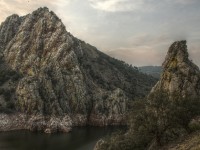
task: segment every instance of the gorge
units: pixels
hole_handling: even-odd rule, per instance
[[[200,113],[200,69],[190,60],[186,41],[184,40],[174,42],[169,48],[162,67],[158,66],[135,67],[103,53],[95,47],[75,37],[69,32],[57,15],[46,7],[36,9],[31,13],[24,16],[20,16],[16,14],[9,16],[0,26],[0,148],[8,150],[13,148],[17,150],[26,149],[35,149],[31,142],[41,145],[40,149],[65,149],[65,148],[86,150],[91,149],[95,146],[94,150],[168,150],[184,150],[188,148],[182,148],[178,145],[189,145],[191,149],[198,149],[199,145]],[[119,132],[111,134],[118,129],[125,132]],[[191,143],[188,140],[195,139]],[[27,140],[27,144],[24,144],[24,140]],[[122,129],[124,125],[126,129]]]

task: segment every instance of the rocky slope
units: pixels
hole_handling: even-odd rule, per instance
[[[71,126],[86,125],[86,124],[103,126],[105,125],[126,124],[126,115],[129,109],[129,103],[139,97],[144,97],[157,80],[141,73],[135,68],[126,64],[123,62],[112,58],[99,51],[94,47],[76,38],[66,31],[65,27],[59,18],[51,11],[46,8],[40,8],[27,16],[20,17],[17,15],[13,15],[7,18],[0,26],[0,72],[0,109],[1,113],[0,130],[24,129],[41,130],[46,132],[69,131]]]
[[[200,133],[198,132],[196,133],[194,133],[187,136],[178,140],[174,141],[173,143],[169,144],[168,145],[161,148],[160,150],[198,150],[200,147]]]

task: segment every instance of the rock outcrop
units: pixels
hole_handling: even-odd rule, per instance
[[[183,136],[186,132],[186,128],[190,128],[190,130],[199,130],[200,125],[199,112],[200,81],[200,72],[198,67],[190,60],[187,48],[186,41],[177,41],[172,44],[169,49],[167,55],[163,64],[163,71],[157,84],[153,87],[151,91],[147,97],[145,104],[142,104],[143,108],[141,109],[139,106],[139,111],[132,116],[133,120],[130,125],[129,130],[125,134],[111,137],[107,139],[102,139],[97,142],[93,150],[98,150],[115,149],[121,146],[119,149],[159,149],[156,142],[163,140],[163,143],[168,142],[173,139],[172,137],[176,138],[179,136]],[[194,147],[194,149],[199,145],[195,143],[200,141],[196,140],[194,143],[191,139],[191,142],[185,141],[176,145],[177,146],[172,145],[160,149],[188,149],[186,148],[181,148],[186,145],[190,147]],[[192,139],[197,139],[198,136],[193,136]],[[141,138],[145,141],[136,140]],[[145,143],[145,142],[149,140],[149,144]],[[161,136],[157,139],[155,137],[157,136]],[[141,147],[145,145],[148,147]],[[169,138],[169,141],[165,140]]]
[[[1,124],[0,122],[0,127],[1,131],[15,130],[19,130],[26,129],[32,131],[42,131],[46,133],[63,132],[69,132],[71,129],[72,125],[72,121],[70,117],[66,115],[66,116],[55,117],[53,116],[45,116],[40,114],[36,115],[30,115],[18,113],[14,113],[16,114],[0,114]]]
[[[152,90],[150,94],[159,91],[159,90],[166,91],[169,95],[171,97],[175,94],[181,96],[181,98],[189,97],[190,98],[195,98],[199,96],[200,96],[200,72],[198,66],[195,65],[189,58],[188,52],[187,49],[186,41],[178,41],[173,43],[169,49],[168,53],[162,66],[163,66],[163,72],[160,78],[160,79]]]
[[[76,38],[66,31],[65,27],[59,18],[45,7],[46,8],[40,8],[32,13],[22,17],[15,15],[10,16],[0,26],[0,56],[1,61],[0,92],[0,109],[2,113],[0,124],[0,130],[9,130],[17,128],[24,129],[42,130],[46,132],[65,131],[69,131],[71,126],[94,125],[115,125],[126,124],[126,115],[128,111],[130,102],[136,98],[145,96],[154,84],[156,80],[149,76],[142,74],[135,68],[126,64],[123,62],[110,57],[99,51],[94,47]],[[14,116],[21,119],[12,125],[5,124],[5,122],[11,122]]]

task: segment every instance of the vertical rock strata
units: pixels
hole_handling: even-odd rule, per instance
[[[68,132],[72,126],[79,126],[88,124],[93,125],[115,125],[126,124],[125,120],[128,109],[128,103],[135,98],[144,96],[149,91],[151,86],[155,83],[155,79],[143,74],[139,73],[137,69],[129,66],[121,61],[112,58],[102,53],[92,46],[74,37],[66,31],[65,27],[59,18],[47,8],[40,8],[31,14],[21,17],[17,15],[13,15],[7,18],[0,26],[0,43],[1,73],[6,74],[1,78],[0,87],[0,109],[1,113],[0,130],[28,129],[33,130],[40,130],[48,133],[60,131]]]

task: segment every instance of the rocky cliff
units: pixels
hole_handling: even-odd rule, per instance
[[[163,63],[163,72],[159,81],[158,82],[152,90],[150,94],[151,96],[151,93],[155,93],[159,90],[161,90],[165,91],[171,96],[175,94],[180,96],[183,98],[188,97],[193,98],[197,98],[195,97],[200,96],[200,72],[198,66],[195,65],[189,58],[189,57],[187,49],[186,41],[178,41],[173,43],[170,47],[164,62]]]
[[[154,86],[144,102],[136,104],[135,106],[138,106],[138,112],[136,108],[131,116],[133,118],[130,122],[130,126],[128,131],[124,134],[120,135],[116,135],[112,137],[106,139],[102,139],[98,141],[94,149],[95,150],[104,150],[108,149],[125,150],[130,150],[134,149],[138,150],[143,149],[153,150],[158,149],[195,149],[199,146],[198,141],[199,143],[198,136],[191,136],[192,138],[190,142],[189,140],[182,142],[175,142],[175,146],[171,144],[165,148],[161,147],[169,142],[174,142],[176,138],[179,138],[190,133],[192,131],[199,130],[200,125],[200,121],[199,117],[200,113],[199,109],[200,105],[199,97],[200,95],[200,72],[198,67],[190,60],[187,48],[186,41],[177,41],[172,44],[169,49],[167,55],[163,64],[163,71],[161,75],[160,79],[155,86]],[[184,146],[189,146],[190,148],[186,147]]]
[[[46,8],[41,8],[28,15],[21,17],[17,15],[13,15],[7,18],[0,26],[0,72],[0,109],[1,113],[0,130],[24,129],[41,130],[46,132],[69,131],[72,126],[87,125],[85,124],[105,126],[104,125],[126,124],[126,115],[129,109],[129,103],[139,97],[144,97],[149,91],[156,81],[155,79],[139,72],[137,68],[131,66],[123,62],[110,57],[99,51],[94,47],[76,38],[66,31],[65,27],[59,18],[51,11]]]

